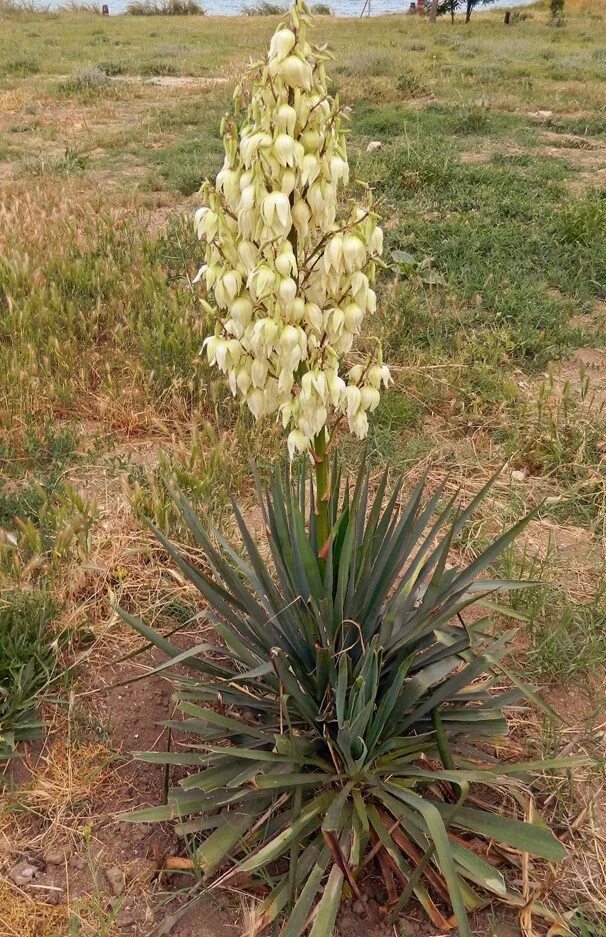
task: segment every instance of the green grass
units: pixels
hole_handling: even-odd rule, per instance
[[[57,611],[55,603],[46,592],[8,592],[0,597],[0,761],[10,756],[19,741],[34,738],[40,734],[42,726],[37,713],[37,697],[52,681],[57,669],[57,650],[50,627]]]

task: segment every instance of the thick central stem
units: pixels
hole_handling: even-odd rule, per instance
[[[328,540],[329,532],[328,507],[328,462],[326,452],[326,432],[323,428],[315,438],[313,446],[316,482],[316,512],[317,518],[316,523],[318,552],[320,552]]]

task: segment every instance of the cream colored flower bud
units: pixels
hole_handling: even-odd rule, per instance
[[[213,335],[206,338],[203,343],[202,347],[206,350],[208,363],[212,366],[216,363],[216,354],[217,348],[221,340],[216,336]]]
[[[365,412],[361,408],[353,417],[348,419],[350,431],[356,436],[361,439],[366,438],[368,431],[368,418]]]
[[[297,290],[297,286],[294,280],[290,277],[284,277],[281,282],[278,289],[278,294],[280,301],[285,309],[288,311],[295,298]]]
[[[295,162],[295,140],[289,135],[285,133],[280,133],[277,137],[274,144],[274,152],[279,163],[284,167],[292,167]]]
[[[309,440],[301,430],[297,429],[291,431],[288,436],[287,445],[291,461],[293,459],[296,453],[304,453],[309,447]]]
[[[268,227],[272,229],[277,236],[287,234],[291,227],[291,223],[290,204],[287,196],[280,192],[272,192],[264,198],[261,207],[263,218]]]
[[[379,390],[380,386],[382,377],[380,365],[374,365],[368,369],[366,377],[368,384]]]
[[[320,172],[321,166],[319,159],[316,155],[309,153],[303,157],[301,170],[301,181],[303,185],[311,185],[317,178]]]
[[[272,146],[273,142],[273,138],[269,133],[263,132],[259,132],[251,135],[243,137],[240,143],[240,152],[242,160],[248,168],[254,156],[262,149],[266,149]]]
[[[275,261],[276,270],[283,276],[288,277],[291,273],[295,274],[297,270],[296,259],[291,245],[287,244],[276,256]]]
[[[352,274],[350,282],[350,289],[355,302],[363,309],[367,309],[367,301],[369,289],[369,281],[366,275],[360,271],[357,271]]]
[[[383,232],[381,228],[377,226],[375,226],[370,239],[369,246],[370,251],[372,254],[380,256],[383,252]]]
[[[276,280],[274,273],[267,264],[261,264],[250,274],[247,282],[247,286],[251,293],[254,300],[259,301],[273,292]]]
[[[298,56],[290,55],[281,62],[277,70],[277,72],[285,83],[292,88],[301,88],[305,90],[310,90],[312,75],[312,70],[309,63],[302,61]]]
[[[281,104],[275,114],[275,120],[276,126],[279,130],[288,134],[291,136],[293,135],[297,119],[297,114],[294,108],[287,104]]]
[[[366,262],[366,251],[363,242],[356,235],[346,235],[343,239],[343,255],[345,267],[349,272],[362,268]]]
[[[278,378],[278,389],[280,393],[286,397],[290,395],[294,382],[294,374],[292,369],[284,367],[280,371]]]
[[[250,369],[248,366],[241,366],[236,373],[236,383],[241,395],[246,396],[252,383],[252,379]]]
[[[250,171],[246,171],[241,174],[239,182],[240,191],[243,192],[246,188],[252,184],[253,180],[253,175]]]
[[[253,309],[253,304],[249,297],[245,295],[240,295],[229,307],[229,313],[236,324],[243,330],[245,329],[252,319]]]
[[[293,223],[297,232],[299,238],[303,240],[307,237],[308,229],[311,213],[306,201],[302,197],[295,201],[291,211]]]
[[[194,219],[194,227],[199,239],[201,239],[205,236],[206,232],[204,221],[205,217],[209,210],[209,207],[201,207],[195,212]]]
[[[299,366],[302,356],[302,350],[299,338],[299,330],[293,326],[286,326],[284,329],[280,338],[280,359],[283,366],[292,372]]]
[[[339,307],[334,307],[334,308],[327,310],[324,315],[325,328],[329,335],[333,339],[338,338],[341,334],[345,325],[345,315],[343,310]]]
[[[360,389],[361,397],[361,407],[365,410],[374,411],[380,402],[380,395],[378,390],[374,387],[370,385],[365,385]]]
[[[240,240],[238,244],[237,250],[239,258],[247,274],[250,274],[259,262],[259,252],[255,245],[250,241]]]
[[[337,272],[340,272],[342,268],[343,250],[343,237],[338,234],[330,238],[324,253],[324,269],[328,272],[331,268]]]
[[[302,133],[299,139],[306,153],[315,153],[319,149],[320,143],[320,135],[317,130],[309,129]]]
[[[362,309],[354,303],[349,303],[344,310],[344,320],[346,328],[355,335],[359,333],[364,313]]]
[[[312,215],[316,223],[320,222],[325,218],[328,198],[326,190],[321,181],[316,181],[310,187],[307,194],[307,200],[311,209]]]
[[[344,394],[347,416],[351,419],[356,414],[360,407],[361,401],[361,391],[356,385],[348,385],[345,390]]]
[[[376,296],[375,292],[369,288],[367,297],[366,306],[367,311],[372,314],[376,311]]]
[[[319,333],[323,331],[323,316],[321,308],[316,304],[312,302],[305,303],[305,310],[304,317],[307,323],[315,330]]]
[[[305,311],[305,302],[301,296],[297,296],[292,303],[290,311],[290,317],[294,323],[299,323],[302,321]]]
[[[242,283],[242,279],[240,273],[235,270],[228,270],[217,282],[215,286],[215,297],[220,307],[225,308],[237,297],[241,289]]]
[[[330,370],[326,372],[326,381],[331,404],[336,409],[340,408],[342,400],[346,387],[345,381],[338,375],[337,371]]]
[[[335,185],[341,182],[345,185],[347,185],[349,178],[349,169],[347,161],[337,156],[332,156],[329,163],[330,169],[330,179]]]
[[[273,351],[274,342],[278,334],[279,328],[279,324],[269,317],[266,317],[254,323],[252,335],[249,340],[250,348],[255,355],[259,357],[265,356]]]
[[[239,177],[238,173],[233,170],[223,170],[217,175],[216,186],[218,190],[223,192],[229,207],[233,209],[237,208],[239,202],[240,192]]]
[[[268,373],[268,363],[266,359],[259,358],[255,358],[252,363],[251,370],[251,377],[253,386],[257,388],[261,388],[265,385]]]
[[[381,381],[386,389],[393,380],[391,377],[390,368],[386,365],[381,365]]]
[[[280,61],[287,57],[295,45],[296,39],[295,35],[290,29],[282,28],[275,32],[270,43],[269,54],[270,58],[276,58]]]
[[[219,218],[216,212],[210,209],[205,214],[200,223],[205,235],[208,240],[212,240],[218,232],[219,222]]]
[[[246,401],[249,409],[253,416],[257,419],[261,418],[265,414],[266,406],[264,392],[259,388],[255,388],[250,390],[246,398]]]
[[[297,183],[297,173],[292,169],[285,169],[282,174],[282,177],[280,185],[280,191],[284,194],[288,196],[293,192]]]

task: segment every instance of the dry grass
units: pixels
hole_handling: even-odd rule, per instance
[[[17,888],[0,877],[0,926],[3,937],[56,937],[67,932],[68,918],[67,908],[63,905],[52,905],[46,902],[37,900],[25,891]]]

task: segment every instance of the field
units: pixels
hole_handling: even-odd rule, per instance
[[[231,489],[250,507],[250,457],[264,470],[271,460],[284,457],[277,427],[253,425],[197,355],[209,325],[192,284],[201,254],[190,225],[199,183],[221,163],[219,123],[247,61],[261,53],[276,25],[275,18],[143,17],[16,13],[0,5],[0,598],[0,683],[11,687],[11,704],[0,712],[26,741],[25,757],[8,763],[0,806],[0,934],[19,937],[147,935],[171,914],[190,877],[158,870],[183,848],[168,827],[135,829],[114,820],[116,810],[161,801],[166,779],[158,767],[132,763],[130,751],[165,746],[171,691],[159,678],[122,686],[148,666],[129,656],[140,644],[113,612],[116,602],[168,631],[186,625],[184,640],[201,641],[194,597],[146,529],[143,514],[176,539],[186,538],[168,491],[173,474],[206,516],[226,523]],[[377,468],[388,462],[412,482],[426,472],[430,488],[448,475],[448,489],[471,496],[501,464],[507,464],[483,512],[456,548],[470,557],[492,532],[539,506],[525,536],[500,564],[499,573],[540,579],[540,586],[515,601],[522,618],[511,658],[564,718],[557,724],[530,710],[514,710],[514,745],[531,756],[588,753],[594,766],[539,783],[533,793],[570,852],[563,867],[534,869],[541,895],[564,915],[582,911],[581,937],[606,935],[606,804],[604,780],[606,634],[606,5],[567,4],[566,21],[553,26],[540,5],[505,27],[501,12],[475,13],[469,25],[399,15],[362,21],[317,17],[317,40],[331,43],[333,89],[350,109],[352,178],[370,183],[380,200],[388,250],[406,251],[409,260],[382,273],[374,333],[380,336],[396,382],[375,413],[367,456]],[[214,937],[237,933],[246,899],[229,893],[221,910],[202,904],[171,933]],[[495,909],[475,921],[475,934],[490,937],[545,935],[541,921],[520,923]],[[354,466],[362,447],[343,438],[343,457]],[[43,740],[27,741],[40,714],[46,723]],[[18,874],[23,863],[40,862],[33,882]],[[361,919],[342,934],[373,933]],[[414,911],[409,933],[425,934]],[[41,714],[30,702],[42,694]]]

